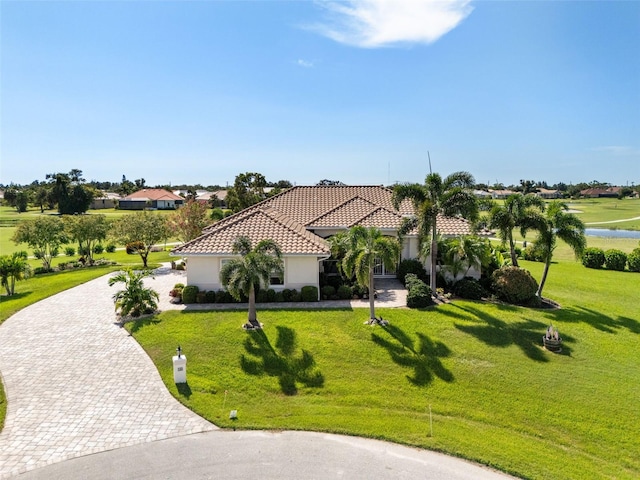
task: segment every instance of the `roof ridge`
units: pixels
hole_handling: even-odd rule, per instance
[[[349,227],[353,227],[354,226],[375,214],[381,210],[383,210],[401,219],[404,218],[402,214],[399,213],[389,209],[384,206],[380,205],[378,205],[378,206],[368,213],[366,214],[356,221],[349,225]]]
[[[326,211],[314,218],[309,221],[306,225],[310,225],[316,222],[322,218],[328,216],[349,203],[355,201],[356,199],[360,199],[374,207],[379,206],[379,205],[363,197],[359,194],[355,194],[355,195],[351,197],[339,204],[329,210]]]
[[[311,232],[304,225],[288,216],[280,212],[275,208],[267,206],[263,211],[267,215],[271,217],[275,221],[300,236],[320,247],[327,247],[327,241]]]

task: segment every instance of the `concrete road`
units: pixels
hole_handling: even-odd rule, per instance
[[[20,474],[20,480],[93,479],[245,479],[250,478],[286,480],[291,479],[376,479],[479,480],[502,480],[514,478],[463,460],[432,452],[369,439],[309,432],[213,431],[143,444],[77,458]]]

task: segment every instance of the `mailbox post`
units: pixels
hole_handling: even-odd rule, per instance
[[[181,348],[182,347],[178,346],[177,351],[177,355],[173,357],[173,365],[174,383],[187,383],[186,376],[186,364],[187,360],[186,356],[181,353]]]

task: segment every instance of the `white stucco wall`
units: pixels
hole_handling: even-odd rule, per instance
[[[287,288],[300,290],[302,286],[311,285],[318,287],[319,277],[319,263],[317,257],[301,256],[284,256],[285,267],[284,284],[271,287],[277,290]],[[187,285],[197,285],[200,290],[216,290],[224,289],[219,280],[219,273],[223,260],[233,258],[231,257],[195,256],[189,256],[187,262]]]

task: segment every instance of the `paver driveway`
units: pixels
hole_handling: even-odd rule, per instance
[[[0,434],[0,477],[5,477],[70,458],[130,445],[215,429],[216,427],[181,405],[169,394],[152,362],[135,340],[117,324],[111,297],[117,288],[108,286],[106,277],[101,277],[25,308],[0,325],[0,366],[7,395],[8,407],[4,429]],[[163,295],[176,280],[166,273],[157,276],[153,286]],[[168,362],[174,353],[167,352]]]

